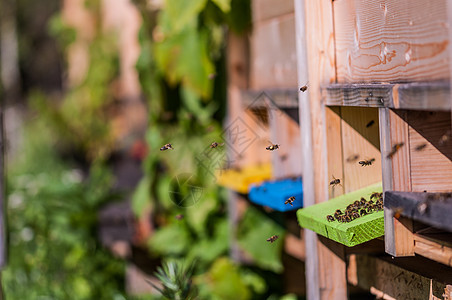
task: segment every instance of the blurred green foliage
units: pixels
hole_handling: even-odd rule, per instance
[[[9,263],[2,275],[2,282],[6,299],[125,299],[123,290],[124,262],[112,257],[110,253],[102,248],[97,239],[97,211],[102,204],[117,199],[117,195],[111,193],[111,174],[103,164],[95,164],[90,167],[89,176],[85,179],[82,171],[66,161],[62,161],[55,149],[55,138],[46,130],[47,124],[40,117],[28,123],[25,130],[23,150],[8,172]]]

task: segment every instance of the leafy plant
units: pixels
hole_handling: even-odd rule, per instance
[[[192,284],[192,278],[194,271],[195,264],[193,261],[190,265],[185,265],[179,261],[169,261],[164,263],[163,262],[163,267],[158,267],[156,272],[154,274],[160,281],[162,285],[162,288],[159,287],[150,282],[149,283],[156,289],[165,297],[172,300],[188,300],[196,298],[196,292],[194,287]]]

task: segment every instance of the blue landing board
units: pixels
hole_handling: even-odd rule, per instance
[[[301,177],[271,181],[266,181],[260,184],[254,184],[250,186],[248,198],[254,203],[272,208],[278,211],[288,211],[297,209],[303,207],[302,188],[302,181]],[[292,196],[296,197],[293,203],[293,206],[283,203]]]

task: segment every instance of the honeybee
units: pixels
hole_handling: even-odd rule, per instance
[[[373,192],[370,197],[370,199],[377,199],[382,197],[382,193],[377,192]]]
[[[403,142],[399,143],[398,143],[392,146],[392,150],[388,153],[387,158],[392,158],[396,153],[404,144]]]
[[[354,154],[350,156],[345,160],[350,163],[354,162],[359,159],[359,155],[358,154]]]
[[[364,206],[366,203],[367,202],[365,198],[361,197],[360,202],[360,206]]]
[[[164,151],[169,149],[174,150],[174,149],[170,143],[167,144],[165,144],[162,148],[161,146],[160,151]]]
[[[331,222],[335,220],[335,218],[331,215],[327,215],[326,219],[327,217],[327,221]]]
[[[218,144],[220,143],[214,142],[210,145],[210,148],[216,148],[220,146],[223,146],[224,144],[225,143]]]
[[[346,223],[353,221],[352,220],[350,217],[351,216],[345,215],[343,218],[343,222],[347,222]]]
[[[278,144],[273,144],[273,143],[269,141],[271,145],[267,147],[266,146],[266,150],[273,151],[277,149],[279,149],[280,145]]]
[[[372,158],[368,160],[359,161],[359,164],[362,166],[368,166],[372,165],[372,164],[375,160],[375,158]]]
[[[174,217],[178,220],[182,220],[184,217],[184,215],[183,214],[179,214]]]
[[[279,237],[278,235],[274,235],[272,236],[265,241],[267,241],[271,243],[275,242]]]
[[[335,211],[334,216],[337,220],[341,215],[343,215],[342,211],[338,209],[338,210]]]
[[[334,186],[339,185],[341,185],[342,187],[340,179],[335,178],[334,175],[332,175],[333,179],[329,184],[334,187]]]
[[[308,86],[309,82],[304,85],[305,86],[300,87],[300,91],[305,92],[308,88]]]
[[[357,212],[353,212],[351,215],[353,219],[356,219],[360,217],[360,216]]]
[[[372,126],[375,122],[376,121],[372,120],[370,121],[366,124],[366,128],[368,128]]]
[[[420,144],[415,147],[415,151],[420,151],[424,149],[427,145],[427,143],[422,143]]]
[[[444,135],[442,135],[439,141],[439,145],[443,145],[445,143],[450,139],[451,131],[452,130],[448,130]]]
[[[295,197],[293,196],[291,196],[291,197],[287,199],[284,203],[285,204],[291,204],[289,205],[293,206],[293,202],[295,201]]]
[[[360,216],[368,215],[367,214],[367,213],[366,209],[361,209],[360,212]]]

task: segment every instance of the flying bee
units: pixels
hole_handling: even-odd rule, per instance
[[[422,151],[427,145],[427,143],[422,143],[420,144],[415,147],[415,151]]]
[[[309,82],[307,82],[304,86],[300,87],[300,91],[305,92],[308,88]]]
[[[350,155],[346,160],[348,163],[352,163],[359,159],[359,155],[357,154],[352,154],[354,155]]]
[[[165,144],[162,148],[161,146],[160,151],[164,151],[169,149],[174,150],[174,149],[170,143],[167,144]]]
[[[394,145],[393,144],[391,151],[388,153],[387,158],[389,158],[389,159],[393,157],[397,152],[404,144],[403,142],[399,143],[398,143]]]
[[[267,147],[266,146],[266,150],[273,151],[277,149],[279,149],[280,145],[278,144],[273,144],[273,143],[269,141],[271,145]]]
[[[335,220],[335,218],[331,215],[327,215],[326,219],[327,217],[327,221],[331,222]]]
[[[216,148],[220,146],[223,146],[224,144],[225,143],[218,144],[220,143],[214,142],[210,145],[210,148]]]
[[[359,164],[362,166],[368,166],[372,165],[372,164],[375,160],[375,158],[372,158],[368,160],[359,161]]]
[[[444,135],[442,135],[439,141],[439,145],[443,145],[445,143],[450,139],[451,131],[452,130],[448,130]]]
[[[398,219],[400,218],[403,211],[403,208],[399,207],[394,208],[394,206],[392,209],[394,213],[394,218]]]
[[[279,237],[278,235],[274,235],[272,236],[265,241],[267,241],[271,243],[275,242]]]
[[[366,124],[366,128],[368,128],[372,126],[375,122],[376,121],[372,120],[370,121]]]
[[[293,206],[293,202],[295,201],[295,197],[293,196],[291,196],[291,197],[287,199],[284,203],[285,204],[291,204],[289,205]]]
[[[184,215],[183,214],[179,214],[174,217],[178,220],[182,220],[184,217]]]
[[[332,175],[333,179],[329,184],[334,187],[337,185],[341,185],[342,187],[340,179],[335,178],[334,175]]]

